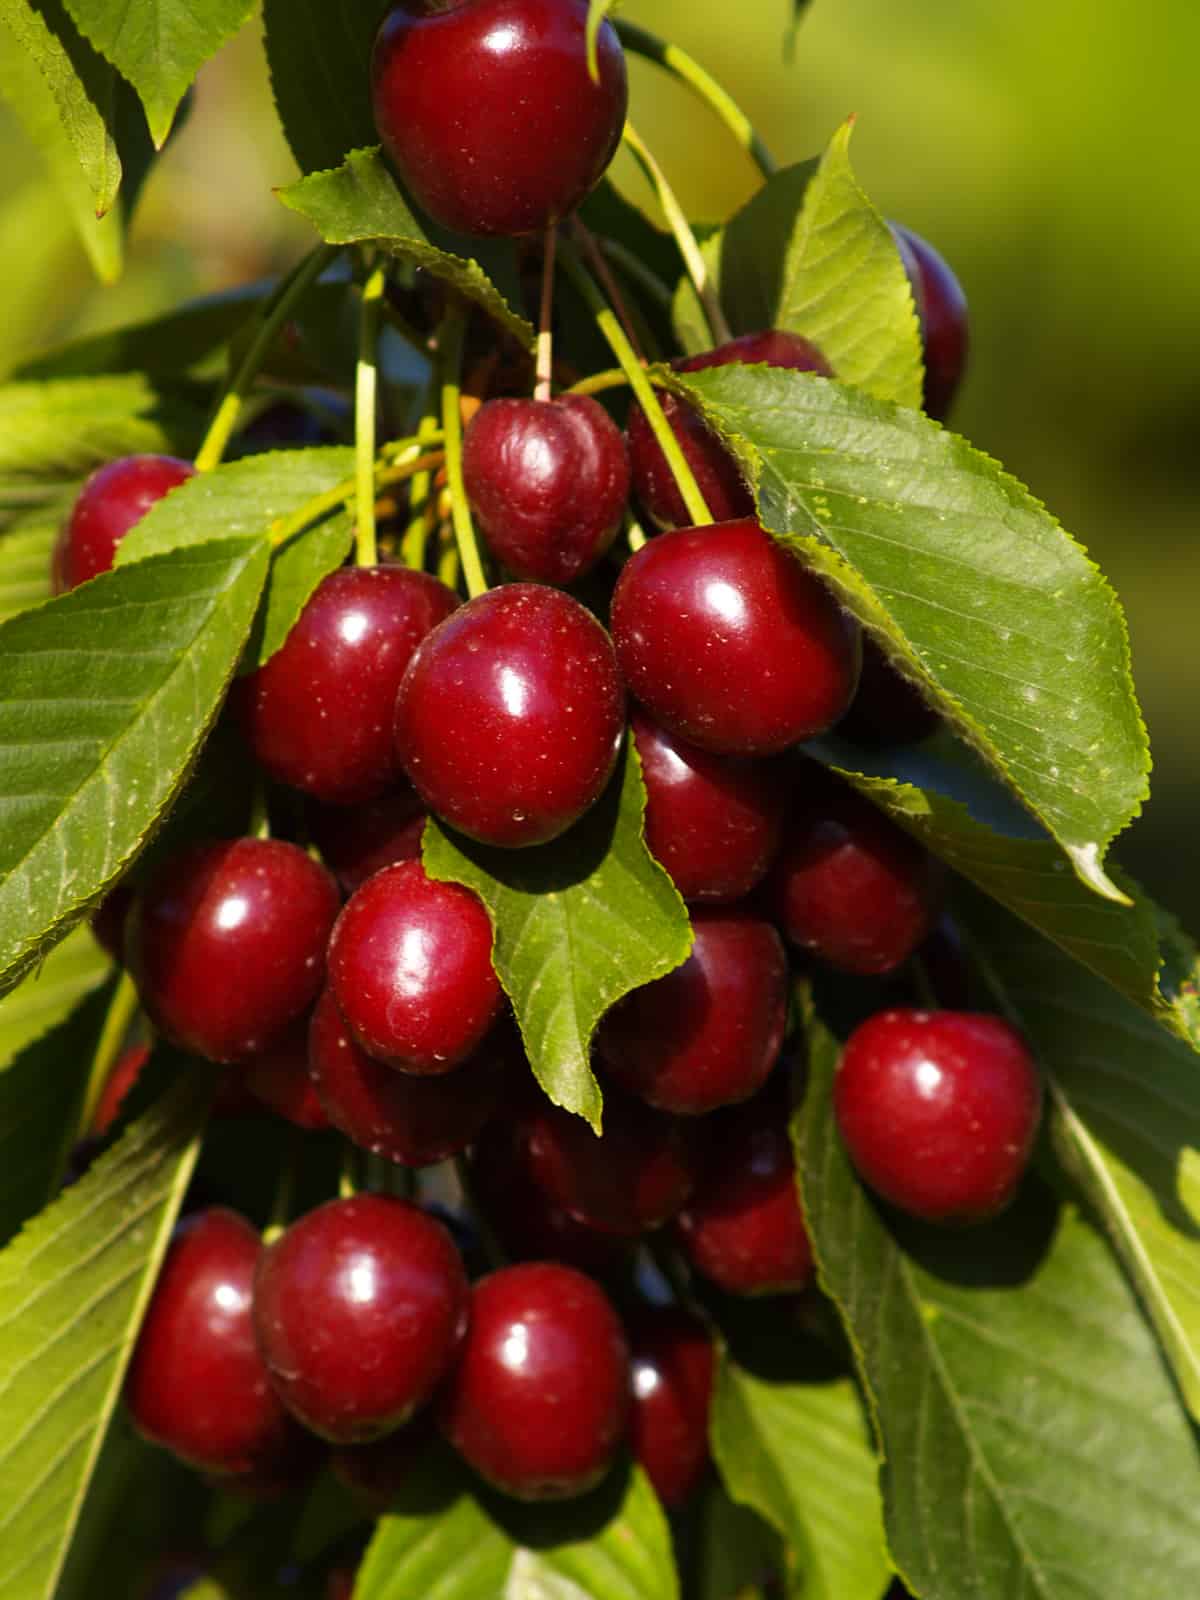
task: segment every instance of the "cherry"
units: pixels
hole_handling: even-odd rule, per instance
[[[117,544],[167,492],[195,474],[191,463],[171,456],[147,454],[122,457],[98,469],[85,481],[57,543],[53,559],[53,575],[55,592],[71,589],[113,568]]]
[[[246,1069],[244,1083],[250,1094],[264,1106],[294,1126],[311,1131],[325,1129],[332,1125],[308,1073],[308,1018],[303,1018],[289,1026],[285,1034],[270,1048],[254,1058]]]
[[[976,1222],[993,1216],[1009,1204],[1029,1161],[1040,1118],[1042,1093],[1037,1069],[1024,1039],[1004,1020],[980,1013],[895,1009],[876,1014],[853,1031],[846,1043],[834,1084],[835,1115],[844,1144],[863,1181],[898,1208],[931,1222]]]
[[[109,1131],[119,1115],[124,1100],[140,1076],[150,1055],[150,1046],[146,1043],[139,1043],[128,1048],[120,1055],[108,1076],[95,1107],[89,1132],[93,1138],[103,1138]]]
[[[624,694],[611,641],[595,617],[564,592],[534,584],[509,584],[469,600],[419,646],[402,681],[396,707],[396,746],[408,775],[430,809],[454,827],[482,842],[512,847],[542,843],[562,833],[596,801],[613,771],[624,727]]]
[[[445,1228],[413,1205],[381,1193],[332,1200],[296,1220],[262,1254],[254,1281],[254,1324],[259,1346],[276,1390],[290,1411],[315,1432],[339,1444],[369,1440],[400,1426],[431,1396],[462,1341],[467,1326],[469,1290],[461,1259]]]
[[[372,101],[379,137],[405,185],[435,221],[458,232],[511,236],[540,231],[572,211],[600,179],[616,151],[624,123],[628,96],[624,55],[612,24],[602,22],[597,40],[598,82],[589,73],[586,46],[587,0],[405,0],[387,15],[376,39],[372,63]]]
[[[837,733],[860,745],[884,747],[916,743],[930,736],[941,724],[940,715],[917,686],[897,670],[870,636],[864,634],[861,673],[857,691],[848,711],[836,728]]]
[[[630,486],[630,471],[624,437],[600,404],[588,396],[564,395],[548,402],[506,397],[484,403],[471,422],[464,439],[463,472],[468,499],[492,554],[518,577],[566,587],[591,569],[610,546],[621,521]]]
[[[859,664],[858,630],[817,578],[749,518],[708,527],[677,530],[650,541],[624,567],[613,594],[611,624],[618,663],[629,688],[655,718],[677,736],[711,752],[740,755],[769,755],[826,730],[843,715],[853,695]]]
[[[948,415],[965,370],[968,350],[968,321],[966,297],[955,275],[940,253],[917,233],[899,223],[890,223],[911,283],[921,326],[925,363],[924,408],[931,417],[942,421]]]
[[[391,1509],[399,1492],[411,1481],[436,1437],[429,1411],[422,1411],[401,1428],[367,1443],[340,1446],[332,1452],[330,1463],[332,1473],[376,1515],[382,1515]]]
[[[294,844],[270,839],[245,838],[195,844],[166,861],[136,901],[129,920],[130,963],[144,1005],[156,1027],[180,1047],[219,1062],[242,1061],[272,1046],[290,1023],[312,1004],[322,983],[326,944],[339,906],[332,877]]]
[[[275,1460],[294,1440],[294,1425],[275,1394],[255,1344],[251,1315],[252,1281],[261,1246],[257,1232],[245,1219],[228,1209],[216,1208],[192,1214],[180,1223],[167,1253],[133,1352],[124,1391],[127,1408],[140,1433],[196,1466],[217,1473],[250,1473],[260,1462]]]
[[[629,1351],[621,1323],[604,1293],[590,1278],[560,1263],[534,1262],[502,1268],[480,1280],[473,1289],[470,1327],[458,1362],[444,1384],[437,1405],[438,1421],[450,1443],[484,1479],[508,1494],[528,1500],[569,1498],[587,1491],[605,1475],[621,1442],[629,1406]]]
[[[642,1306],[626,1322],[630,1342],[633,1403],[628,1427],[633,1455],[646,1472],[662,1503],[672,1510],[681,1506],[698,1486],[709,1459],[708,1422],[714,1379],[714,1348],[707,1328],[700,1318],[679,1305]]]
[[[737,910],[698,910],[693,912],[694,948],[685,962],[671,973],[633,991],[605,1016],[597,1037],[597,1049],[609,1073],[627,1089],[663,1110],[683,1114],[700,1114],[749,1097],[763,1085],[779,1054],[785,1030],[787,1003],[787,964],[782,942],[772,925]]]
[[[646,790],[644,829],[647,847],[669,874],[683,899],[690,902],[722,903],[742,898],[760,883],[779,844],[788,788],[779,765],[769,760],[715,756],[679,739],[634,707],[629,721],[640,759]]]
[[[356,806],[327,806],[311,799],[305,807],[305,818],[311,839],[344,890],[351,894],[375,873],[398,862],[419,859],[427,812],[410,784],[404,779],[375,799]]]
[[[488,916],[477,896],[462,886],[430,879],[419,861],[405,861],[382,870],[357,889],[338,917],[329,945],[329,973],[332,990],[353,1037],[368,1054],[389,1065],[411,1073],[438,1074],[456,1067],[479,1045],[497,1017],[504,997],[491,960],[493,933]]]
[[[791,942],[838,969],[862,975],[885,975],[906,960],[932,929],[938,915],[942,882],[941,865],[917,842],[854,790],[809,762],[799,785],[782,849],[768,878],[768,891],[784,933]]]
[[[787,1128],[787,1106],[772,1084],[746,1105],[716,1113],[712,1120],[710,1158],[693,1198],[676,1223],[680,1243],[695,1268],[724,1291],[738,1295],[779,1294],[800,1291],[812,1276],[812,1253],[796,1189],[792,1149]]]
[[[660,402],[715,523],[753,515],[755,502],[735,459],[688,402],[663,390],[658,393]],[[687,527],[692,522],[670,467],[639,403],[631,405],[627,428],[633,482],[638,499],[647,513],[660,527]],[[760,364],[832,376],[832,370],[819,351],[803,337],[781,330],[769,330],[740,336],[709,351],[672,362],[674,370],[686,373],[733,363]]]
[[[123,961],[126,924],[135,893],[133,885],[127,880],[123,880],[110,889],[92,914],[90,925],[93,936],[104,951],[117,962]]]
[[[459,604],[452,590],[433,577],[398,566],[340,568],[325,578],[305,605],[282,647],[259,669],[234,685],[233,709],[257,760],[272,777],[330,804],[349,805],[373,799],[401,777],[393,747],[391,723],[398,685],[419,642]]]
[[[353,1040],[329,988],[319,1001],[310,1028],[309,1067],[312,1085],[331,1123],[360,1147],[410,1168],[428,1165],[460,1152],[477,1137],[500,1100],[509,1060],[502,1037],[494,1031],[473,1056],[449,1073],[431,1078],[398,1072],[366,1055]]]

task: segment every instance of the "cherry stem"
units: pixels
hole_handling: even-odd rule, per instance
[[[725,89],[696,60],[674,44],[663,40],[648,30],[624,19],[611,19],[625,48],[654,62],[684,82],[704,100],[732,134],[739,145],[748,152],[765,179],[771,177],[778,168],[775,160],[745,114]]]
[[[557,227],[553,223],[547,227],[544,242],[538,336],[537,341],[534,399],[546,403],[551,399],[553,358],[553,344],[552,323]]]
[[[445,439],[445,463],[455,537],[469,596],[474,598],[487,591],[487,585],[463,479],[462,458],[461,376],[462,356],[467,319],[462,309],[456,307],[446,315],[439,330],[438,347],[441,370],[442,426]]]
[[[611,368],[578,381],[563,392],[570,395],[592,395],[621,387],[628,387],[628,380],[624,372],[619,368]]]
[[[703,306],[715,343],[722,344],[731,341],[732,334],[698,243],[684,212],[661,167],[631,124],[627,122],[623,132],[623,138],[655,189],[661,207],[666,216],[690,277]]]
[[[291,1218],[299,1166],[303,1148],[304,1131],[294,1125],[290,1130],[284,1157],[279,1173],[273,1197],[269,1222],[263,1233],[263,1245],[270,1245],[284,1232]]]
[[[356,564],[360,567],[374,566],[378,559],[375,506],[375,444],[376,440],[378,379],[376,360],[381,306],[385,285],[385,269],[381,263],[371,272],[363,289],[359,329],[359,346],[356,376],[355,425],[356,465]]]
[[[560,245],[559,253],[568,274],[593,313],[597,326],[606,339],[628,380],[670,467],[690,517],[697,526],[711,525],[712,517],[690,467],[654,390],[625,335],[617,318],[605,302],[598,288],[571,247],[564,240]]]
[[[410,569],[422,570],[426,562],[429,537],[436,520],[436,502],[433,472],[427,468],[412,476],[409,503],[410,519],[401,543],[401,558]],[[417,429],[416,442],[420,446],[442,437],[437,417],[426,413]]]
[[[618,240],[600,234],[595,239],[603,257],[609,260],[665,310],[670,312],[674,297],[672,289],[630,249]]]
[[[195,459],[196,470],[200,472],[212,470],[219,465],[240,418],[245,400],[279,330],[289,313],[340,251],[340,247],[324,245],[314,250],[283,279],[261,308],[257,331],[220,404]]]
[[[87,1136],[106,1083],[119,1056],[130,1028],[137,1014],[139,1002],[136,986],[128,972],[123,972],[111,999],[92,1062],[81,1105],[76,1138],[81,1139]]]
[[[288,518],[280,520],[270,532],[270,543],[277,549],[319,519],[350,504],[357,493],[357,478],[345,480],[307,502]],[[409,479],[426,470],[442,466],[443,457],[440,451],[419,454],[419,441],[415,438],[403,442],[405,451],[409,452],[409,459],[390,466],[378,466],[373,473],[376,490]]]
[[[591,267],[604,289],[620,321],[621,326],[639,362],[644,366],[646,358],[636,327],[613,274],[599,247],[596,239],[582,221],[576,217],[573,224],[576,235],[583,247]]]
[[[634,554],[646,545],[647,537],[639,521],[631,516],[628,521],[626,537],[629,548]]]
[[[338,1197],[344,1199],[352,1198],[358,1193],[361,1186],[361,1164],[359,1150],[347,1139],[343,1145],[341,1152],[338,1188]]]

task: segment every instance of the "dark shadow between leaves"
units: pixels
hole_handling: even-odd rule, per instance
[[[1037,1173],[1027,1175],[1013,1204],[994,1220],[960,1228],[925,1223],[904,1215],[879,1202],[875,1202],[882,1221],[902,1251],[930,1275],[961,1287],[986,1289],[1015,1288],[1029,1283],[1037,1274],[1050,1249],[1058,1224],[1060,1201],[1052,1188]]]
[[[588,1494],[567,1501],[527,1503],[514,1500],[480,1483],[475,1489],[476,1497],[489,1516],[515,1543],[533,1550],[547,1549],[564,1544],[583,1542],[596,1538],[617,1518],[629,1489],[631,1470],[630,1458],[622,1456],[601,1484]]]

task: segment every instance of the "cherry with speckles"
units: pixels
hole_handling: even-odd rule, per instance
[[[123,457],[98,469],[86,480],[58,539],[52,561],[52,581],[56,593],[71,589],[113,568],[117,545],[148,511],[173,489],[194,475],[195,469],[189,462],[171,456],[149,454]]]

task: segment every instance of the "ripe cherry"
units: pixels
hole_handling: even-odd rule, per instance
[[[1039,1075],[1026,1043],[1010,1025],[997,1017],[977,1013],[897,1009],[876,1014],[858,1027],[847,1040],[834,1084],[834,1108],[843,1142],[862,1179],[896,1207],[929,1221],[968,1223],[992,1217],[1009,1203],[1029,1161],[1040,1118],[1042,1095]]]
[[[734,458],[689,403],[663,390],[658,397],[715,523],[753,515],[755,502]],[[640,405],[631,405],[627,427],[633,481],[637,498],[647,513],[660,527],[685,527],[692,521],[669,466]],[[833,372],[819,351],[803,337],[779,329],[742,335],[710,351],[672,362],[673,369],[685,373],[735,363],[756,363],[831,376]]]
[[[332,1200],[294,1221],[262,1254],[254,1282],[254,1324],[259,1346],[276,1390],[286,1405],[311,1430],[335,1442],[348,1443],[373,1439],[403,1424],[430,1396],[456,1354],[467,1326],[469,1291],[462,1261],[446,1229],[415,1206],[381,1193]]]
[[[590,1279],[567,1265],[542,1262],[515,1265],[492,1273],[474,1285],[470,1326],[460,1357],[443,1386],[437,1405],[438,1422],[449,1441],[477,1472],[499,1490],[526,1500],[557,1499],[579,1495],[598,1483],[611,1465],[623,1435],[629,1406],[629,1352],[622,1326],[604,1292]]]
[[[402,681],[396,708],[396,747],[408,775],[430,810],[459,830],[482,842],[513,847],[542,843],[562,833],[597,800],[613,770],[624,728],[624,695],[611,640],[593,616],[566,593],[540,585],[510,583],[470,600],[428,637],[418,649]]]
[[[311,1131],[329,1128],[330,1121],[308,1073],[308,1017],[303,1017],[290,1026],[278,1041],[248,1064],[244,1078],[245,1087],[254,1098],[271,1111],[296,1127]]]
[[[372,100],[379,137],[405,185],[435,221],[458,232],[511,236],[540,231],[572,211],[599,180],[615,153],[624,123],[628,97],[624,56],[612,24],[602,22],[597,40],[598,82],[589,73],[586,46],[587,0],[405,0],[388,14],[376,39],[372,64]]]
[[[180,1047],[219,1062],[243,1061],[275,1044],[285,1029],[313,1003],[323,981],[326,945],[338,908],[338,892],[331,876],[299,848],[283,841],[246,838],[197,844],[166,860],[134,904],[128,935],[131,967],[145,1008],[158,1029]]]
[[[392,1508],[398,1494],[420,1470],[422,1461],[437,1438],[429,1411],[422,1411],[401,1428],[367,1443],[341,1446],[332,1452],[330,1462],[332,1472],[373,1514],[382,1515]]]
[[[672,972],[632,992],[605,1016],[597,1037],[597,1049],[610,1075],[650,1104],[677,1114],[700,1114],[747,1098],[761,1088],[779,1055],[785,1028],[787,1004],[787,963],[780,936],[768,922],[732,909],[693,911],[694,947],[687,960]]]
[[[966,297],[955,275],[941,254],[926,240],[900,223],[890,224],[910,278],[921,327],[925,361],[924,409],[931,417],[942,421],[948,415],[966,367],[969,333]]]
[[[179,1225],[167,1253],[133,1352],[124,1392],[130,1415],[141,1433],[202,1470],[218,1473],[250,1473],[260,1462],[274,1460],[294,1436],[294,1425],[275,1394],[255,1344],[251,1313],[253,1274],[261,1249],[258,1233],[243,1217],[222,1207],[192,1214]]]
[[[492,926],[478,896],[462,886],[430,879],[419,861],[406,861],[382,870],[357,889],[338,918],[329,945],[329,978],[340,1010],[358,1044],[379,1061],[411,1073],[438,1074],[454,1068],[479,1046],[499,1013],[503,996],[492,962]]]
[[[104,1138],[119,1116],[124,1100],[137,1081],[149,1058],[150,1046],[146,1043],[139,1043],[124,1050],[109,1073],[95,1107],[89,1132],[93,1138]]]
[[[354,806],[327,806],[310,799],[304,810],[309,834],[323,860],[349,895],[378,871],[402,861],[419,859],[426,815],[422,802],[407,780],[402,780],[372,801]]]
[[[459,604],[453,591],[433,577],[397,565],[339,569],[324,579],[306,604],[282,647],[259,669],[235,685],[234,711],[258,762],[274,778],[328,803],[348,806],[373,799],[402,777],[393,747],[392,719],[398,685],[419,642]]]
[[[711,1336],[700,1318],[678,1305],[641,1306],[626,1322],[630,1345],[633,1402],[629,1422],[630,1443],[635,1458],[647,1473],[660,1500],[671,1510],[680,1507],[698,1486],[709,1459],[708,1424],[714,1377],[714,1351]]]
[[[117,883],[105,896],[92,914],[90,925],[93,936],[104,951],[117,962],[122,962],[124,957],[126,921],[134,899],[134,886],[126,879]]]
[[[860,745],[886,747],[916,743],[930,736],[942,724],[939,714],[915,684],[893,667],[879,646],[868,636],[864,634],[861,673],[856,694],[846,714],[837,726],[837,733]]]
[[[650,541],[624,567],[613,595],[611,624],[618,663],[629,688],[655,718],[677,736],[712,752],[739,755],[767,755],[826,730],[848,709],[859,670],[859,633],[821,582],[750,519],[676,531]]]
[[[59,538],[52,563],[56,593],[73,588],[113,567],[117,545],[127,532],[169,491],[195,474],[191,463],[171,456],[147,454],[122,457],[98,469],[85,482]]]
[[[464,438],[463,473],[468,499],[490,550],[516,577],[561,586],[570,585],[589,571],[612,544],[629,494],[630,472],[624,437],[600,404],[589,396],[563,395],[551,401],[511,398],[491,399],[476,413]]]

